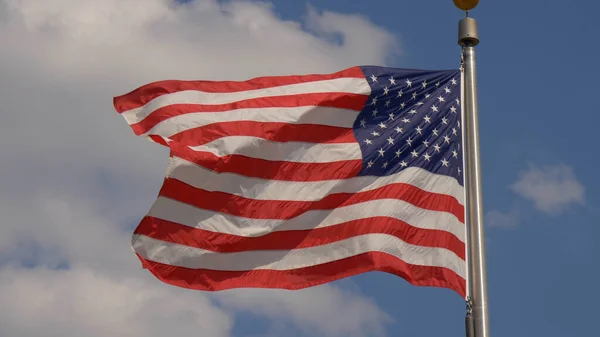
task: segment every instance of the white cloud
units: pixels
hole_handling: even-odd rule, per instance
[[[165,0],[0,0],[0,99],[2,103],[0,136],[0,269],[0,334],[11,336],[156,336],[178,331],[195,331],[204,336],[230,336],[234,317],[230,310],[251,311],[309,334],[334,337],[358,332],[381,333],[388,318],[372,301],[357,293],[326,286],[299,292],[225,292],[210,296],[163,285],[141,269],[129,246],[130,231],[152,203],[160,186],[168,158],[166,149],[136,137],[112,108],[112,98],[147,82],[164,79],[243,79],[262,75],[333,71],[356,64],[383,64],[398,48],[391,34],[358,16],[309,10],[306,22],[282,21],[268,3],[238,1],[231,3],[204,0],[182,7]],[[49,269],[68,261],[70,270]],[[23,262],[38,264],[30,269],[19,265]]]
[[[551,214],[556,214],[562,212],[569,206],[576,204],[585,204],[585,192],[584,187],[578,180],[574,173],[572,168],[563,164],[558,165],[539,167],[531,164],[528,169],[521,172],[518,180],[510,188],[524,198],[532,201],[537,209],[543,212]]]
[[[171,335],[178,331],[183,332],[197,331],[204,336],[224,337],[229,336],[233,325],[232,319],[224,310],[216,308],[205,295],[197,294],[184,294],[169,288],[135,278],[115,278],[84,268],[67,271],[60,271],[37,268],[31,270],[6,268],[0,271],[0,296],[5,304],[0,304],[0,330],[3,336],[47,336],[78,337],[82,336],[99,337],[112,336],[135,337],[140,336],[159,337]]]
[[[316,288],[297,291],[243,290],[233,293],[228,293],[223,297],[222,302],[229,307],[246,310],[265,315],[275,321],[284,321],[291,318],[291,324],[308,336],[322,335],[326,336],[345,337],[371,336],[375,337],[384,335],[383,327],[385,323],[391,322],[391,318],[374,303],[368,299],[356,296],[356,293],[344,290],[329,285],[325,285]],[[257,303],[269,303],[269,305],[256,306]],[[314,302],[318,298],[318,304]]]
[[[516,209],[513,209],[508,212],[503,212],[496,210],[492,210],[486,213],[485,218],[485,224],[490,227],[495,228],[514,228],[519,224],[520,218],[519,214]]]

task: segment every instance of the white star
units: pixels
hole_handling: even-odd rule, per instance
[[[431,119],[427,114],[423,119],[424,119],[426,123],[430,123]]]
[[[393,120],[395,116],[394,113],[390,113],[389,116],[389,120]]]
[[[455,100],[457,103],[457,105],[460,105],[460,101],[457,97]]]
[[[391,100],[387,100],[385,104],[386,108],[387,106],[388,108],[391,103]]]
[[[407,85],[407,87],[411,87],[412,86],[412,82],[408,79],[405,81]]]
[[[424,156],[425,160],[430,161],[431,156],[428,154],[426,153],[422,156]]]
[[[437,144],[436,145],[435,143],[434,148],[436,152],[440,152],[441,147]]]
[[[386,126],[382,121],[380,124],[378,124],[379,127],[383,129],[387,127]]]
[[[406,123],[409,123],[411,121],[407,118],[403,118],[402,121],[402,122]]]
[[[417,110],[416,109],[412,109],[407,113],[412,114],[417,114]]]
[[[454,150],[451,152],[453,153],[453,157],[457,158],[458,156],[458,152]]]
[[[439,96],[438,99],[440,102],[445,102],[445,99],[441,96]]]
[[[390,145],[393,145],[394,143],[394,139],[390,136],[387,140]]]
[[[373,83],[377,82],[377,78],[373,73],[370,78],[371,78],[372,82],[375,82]]]
[[[438,136],[438,130],[437,129],[433,129],[432,132],[435,136]]]
[[[372,112],[372,114],[374,117],[378,114],[378,110],[376,109],[375,108]]]
[[[427,147],[429,146],[429,142],[426,140],[424,140],[423,143],[424,146]]]
[[[449,138],[446,134],[444,137],[444,140],[446,143],[450,143],[450,136]]]
[[[460,166],[458,169],[458,173],[460,176],[461,171]]]
[[[457,121],[457,127],[460,128],[460,121]]]
[[[456,107],[453,106],[450,108],[451,112],[456,113],[457,110]]]
[[[452,85],[456,85],[457,83],[457,82],[453,77],[452,81],[451,79]]]
[[[400,151],[402,150],[398,150],[394,153],[396,154],[396,158],[399,158],[402,152]]]
[[[383,169],[384,167],[384,169],[388,166],[388,162],[384,162],[382,166]]]
[[[403,102],[400,104],[400,109],[404,109],[406,104],[407,103]]]
[[[391,85],[395,85],[396,83],[394,78],[392,75],[389,80]]]
[[[418,154],[416,150],[413,150],[411,153],[412,157],[418,157]]]
[[[439,87],[440,86],[440,82],[439,81],[436,83],[436,87]]]
[[[422,102],[417,102],[416,104],[417,106],[421,106],[425,104]]]
[[[452,128],[452,131],[453,135],[457,135],[457,131],[456,128]]]
[[[379,155],[383,157],[384,156],[384,152],[385,152],[382,147],[380,150],[378,150]]]
[[[442,123],[444,124],[448,124],[448,122],[447,118],[443,117],[442,119]]]
[[[383,92],[384,90],[384,95],[387,95],[389,92],[389,90],[387,86],[385,88],[384,86]]]
[[[372,105],[375,105],[377,101],[377,98],[376,97],[372,99]]]
[[[444,88],[444,89],[446,93],[451,93],[451,90],[447,87]]]
[[[410,146],[412,146],[412,141],[413,141],[410,137],[406,139],[407,144]]]
[[[430,94],[426,94],[425,97],[426,99],[430,97],[431,95]]]
[[[400,98],[398,97],[402,97],[403,93],[403,92],[404,91],[400,90],[399,89],[397,97]]]
[[[409,165],[404,161],[403,161],[399,164],[403,167],[405,167]]]
[[[366,125],[366,120],[364,119],[363,118],[360,122],[361,127],[363,127],[363,129]]]
[[[415,129],[418,134],[422,134],[422,128],[419,126],[418,125],[416,129]]]
[[[415,91],[412,95],[412,99],[416,99],[417,95],[417,94]]]
[[[431,108],[433,111],[434,112],[438,112],[439,111],[437,106],[433,105],[432,104]]]
[[[379,132],[373,131],[371,134],[376,137],[377,136],[381,135],[378,133]]]
[[[443,166],[449,167],[448,166],[449,162],[443,158],[441,161]]]
[[[427,83],[425,79],[422,84],[422,87],[425,88],[427,87]]]
[[[395,129],[395,131],[399,133],[403,133],[403,128],[400,128],[398,125]]]
[[[372,143],[373,142],[369,139],[365,139],[364,141],[367,145],[371,145]]]
[[[369,161],[368,164],[368,168],[371,168],[373,166],[374,162],[373,161]]]

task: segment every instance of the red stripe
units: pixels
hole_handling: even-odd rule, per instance
[[[404,279],[411,284],[417,286],[428,286],[452,289],[464,298],[466,293],[466,284],[464,279],[448,268],[411,265],[391,255],[380,252],[370,252],[351,257],[314,266],[283,271],[275,270],[223,271],[200,269],[192,269],[167,265],[147,260],[138,255],[144,268],[148,269],[155,277],[168,284],[190,289],[210,291],[217,291],[236,288],[274,288],[294,290],[310,287],[327,283],[347,277],[372,271],[380,271],[396,275]]]
[[[149,139],[159,144],[163,145],[167,147],[169,147],[169,145],[166,140],[162,137],[157,135],[149,135]]]
[[[113,99],[115,109],[120,113],[132,109],[140,107],[146,104],[159,96],[180,91],[193,90],[215,93],[227,93],[261,89],[293,84],[328,80],[340,78],[364,78],[364,75],[359,67],[353,67],[331,74],[298,75],[284,76],[260,77],[245,81],[190,81],[170,80],[154,82],[140,87],[124,95],[118,96]]]
[[[236,102],[216,105],[194,104],[173,104],[159,108],[153,111],[141,121],[131,125],[135,133],[139,135],[149,131],[152,127],[161,122],[173,117],[191,113],[214,112],[223,112],[240,109],[258,109],[265,108],[314,106],[329,107],[359,111],[362,110],[368,98],[367,95],[331,92],[333,93],[314,93],[282,96],[264,97],[242,100]]]
[[[449,212],[464,223],[464,208],[454,197],[444,194],[434,193],[422,190],[412,185],[404,183],[397,183],[386,185],[376,189],[357,193],[340,193],[330,194],[317,201],[269,200],[256,200],[218,191],[208,191],[193,187],[175,179],[166,178],[159,195],[204,209],[252,219],[290,219],[312,210],[329,210],[341,207],[379,199],[392,199],[403,200],[420,208],[435,211]]]
[[[354,160],[325,163],[304,163],[280,161],[271,161],[253,158],[240,155],[230,155],[221,157],[209,152],[194,151],[178,143],[170,142],[171,156],[175,156],[191,162],[218,173],[226,172],[239,174],[244,176],[275,180],[296,181],[315,181],[345,179],[357,176],[362,168],[362,160]]]
[[[190,146],[197,146],[202,145],[223,137],[232,136],[247,136],[256,137],[277,142],[292,142],[325,143],[357,143],[352,129],[348,128],[321,125],[281,123],[248,121],[236,121],[230,122],[216,123],[183,131],[170,137],[170,139]]]
[[[313,247],[330,243],[366,234],[382,233],[394,236],[412,245],[448,249],[464,260],[465,256],[465,244],[454,235],[446,231],[418,228],[395,218],[387,217],[375,217],[350,221],[332,226],[304,230],[276,231],[259,237],[248,237],[209,231],[147,216],[141,222],[134,233],[151,237],[155,239],[212,251],[216,252],[225,253],[258,250],[288,250]]]

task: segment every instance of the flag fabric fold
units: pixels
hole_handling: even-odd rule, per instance
[[[450,288],[464,297],[466,277],[464,199],[461,117],[461,75],[459,70],[432,71],[363,66],[328,74],[262,77],[245,81],[164,81],[147,84],[127,94],[114,98],[114,106],[138,136],[146,137],[170,148],[170,159],[163,185],[156,200],[133,233],[132,247],[144,266],[161,281],[177,286],[209,291],[249,287],[299,289],[370,271],[382,271],[397,275],[414,285]]]

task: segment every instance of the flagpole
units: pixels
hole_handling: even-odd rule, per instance
[[[466,222],[468,230],[468,255],[467,276],[468,290],[466,324],[466,331],[467,337],[490,337],[488,310],[484,225],[483,218],[483,207],[479,142],[475,47],[479,42],[478,29],[476,20],[468,16],[468,11],[476,7],[480,0],[453,0],[457,7],[466,11],[467,16],[459,21],[458,42],[462,49],[463,84],[463,109],[464,155],[464,175],[466,199]]]

